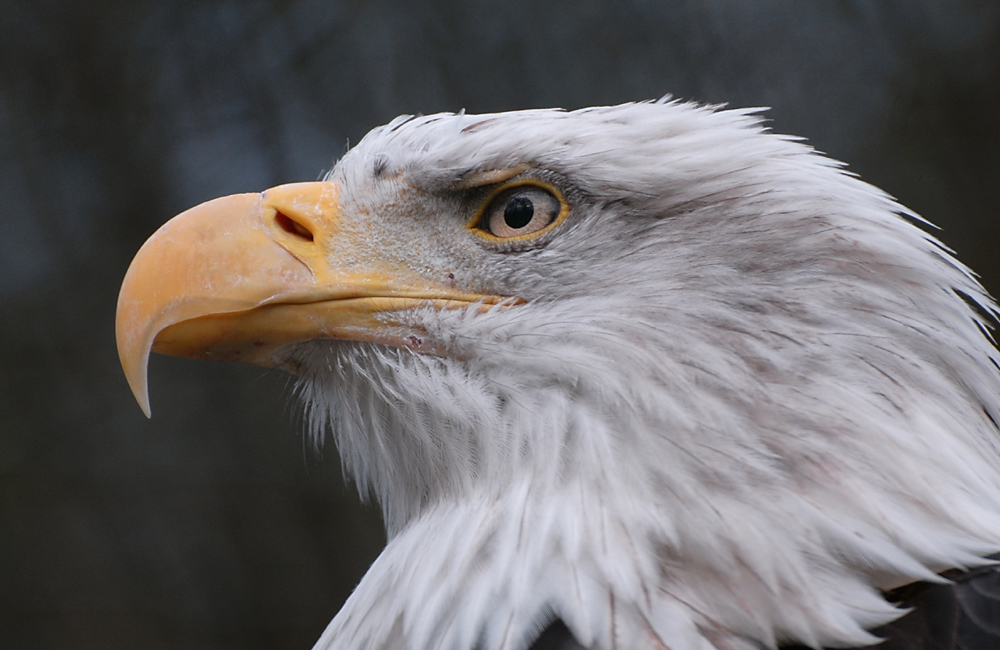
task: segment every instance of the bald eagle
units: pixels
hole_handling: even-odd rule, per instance
[[[1000,648],[1000,576],[991,558],[1000,552],[1000,359],[988,332],[998,309],[971,272],[921,227],[920,217],[796,139],[768,132],[757,112],[664,101],[582,109],[404,116],[371,132],[321,180],[209,201],[165,223],[140,249],[123,282],[116,316],[120,361],[146,415],[148,353],[248,362],[294,372],[312,436],[333,435],[348,473],[381,504],[390,541],[316,645],[323,649],[446,650],[552,648],[691,650],[749,650],[799,644],[813,648],[870,646],[886,635],[894,648]]]

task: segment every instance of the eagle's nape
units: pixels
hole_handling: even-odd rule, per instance
[[[864,650],[984,650],[1000,648],[1000,568],[992,565],[964,572],[950,571],[945,574],[951,582],[943,584],[914,583],[901,587],[886,594],[888,599],[909,610],[905,616],[872,631],[884,641]],[[788,646],[785,650],[808,650],[801,646]]]
[[[382,506],[391,541],[318,643],[317,648],[530,648],[644,648],[749,650],[772,647],[868,647],[886,635],[885,649],[993,647],[997,573],[989,559],[1000,551],[1000,358],[987,333],[997,308],[969,271],[917,225],[920,218],[793,139],[766,133],[755,114],[669,102],[588,109],[401,118],[369,134],[321,181],[212,201],[171,221],[142,248],[125,279],[119,304],[118,336],[123,365],[143,408],[148,351],[273,365],[294,372],[314,436],[334,435],[347,471]]]
[[[992,650],[1000,647],[1000,567],[988,566],[966,572],[948,571],[949,584],[912,583],[886,594],[888,599],[909,610],[908,614],[871,632],[885,641],[858,650]],[[556,620],[547,627],[531,645],[529,650],[585,650],[561,620]],[[801,645],[783,645],[781,650],[810,650]]]

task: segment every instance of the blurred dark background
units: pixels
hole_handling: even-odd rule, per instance
[[[113,324],[118,285],[133,254],[161,222],[192,205],[216,196],[316,178],[369,129],[401,113],[561,106],[571,108],[672,95],[734,106],[768,106],[775,131],[799,134],[943,228],[939,234],[996,294],[1000,289],[1000,9],[997,0],[839,0],[571,1],[542,3],[519,0],[402,2],[294,0],[197,2],[4,0],[0,2],[0,576],[0,648],[309,648],[385,542],[378,514],[343,484],[335,449],[314,454],[302,437],[287,378],[277,371],[159,358],[151,360],[152,421],[143,418],[118,367]]]

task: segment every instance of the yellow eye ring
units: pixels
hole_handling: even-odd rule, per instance
[[[562,193],[553,184],[531,179],[524,179],[502,185],[489,194],[467,227],[481,237],[489,241],[499,243],[513,243],[531,240],[546,234],[558,226],[568,215],[570,207]]]

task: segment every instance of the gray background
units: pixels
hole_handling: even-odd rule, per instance
[[[309,648],[385,540],[375,507],[364,507],[341,479],[335,449],[314,455],[303,440],[286,377],[275,371],[161,358],[151,360],[152,420],[143,419],[118,368],[112,325],[118,286],[133,253],[161,223],[189,206],[220,195],[316,178],[369,129],[401,113],[465,109],[475,112],[546,106],[578,107],[663,96],[768,107],[774,130],[801,135],[942,227],[941,236],[996,294],[1000,289],[1000,4],[995,0],[832,1],[758,0],[563,2],[494,1],[354,2],[299,0],[192,2],[1,0],[0,7],[0,640],[2,648]]]

